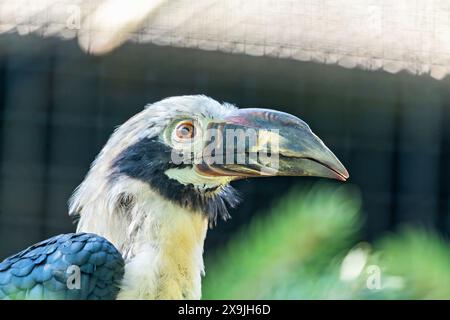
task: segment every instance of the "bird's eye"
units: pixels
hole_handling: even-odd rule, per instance
[[[194,124],[190,121],[184,121],[177,125],[175,131],[176,137],[179,139],[190,139],[194,137],[195,135],[195,129]]]

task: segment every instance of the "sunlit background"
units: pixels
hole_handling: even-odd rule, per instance
[[[273,108],[294,114],[305,120],[347,167],[351,177],[346,184],[320,181],[316,178],[272,178],[238,182],[234,185],[243,194],[244,202],[231,213],[233,218],[209,231],[205,247],[207,276],[204,280],[204,298],[267,298],[284,299],[341,298],[450,298],[450,247],[447,240],[450,229],[449,213],[450,187],[449,155],[450,123],[450,88],[448,79],[438,80],[425,76],[345,69],[338,66],[190,49],[128,43],[107,55],[91,56],[80,49],[77,41],[4,34],[0,38],[0,259],[53,235],[75,231],[67,214],[67,201],[72,191],[82,180],[90,164],[115,127],[143,108],[145,104],[170,96],[186,94],[202,94],[243,107]]]

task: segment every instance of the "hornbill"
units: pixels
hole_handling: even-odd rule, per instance
[[[224,219],[230,218],[227,208],[238,205],[239,197],[229,183],[237,179],[262,176],[314,176],[346,180],[350,175],[336,157],[310,129],[306,123],[293,115],[268,109],[238,109],[231,104],[221,103],[202,95],[166,98],[147,107],[116,129],[93,163],[83,182],[75,191],[69,202],[69,214],[77,221],[77,233],[58,235],[30,247],[0,263],[0,298],[9,299],[199,299],[201,295],[201,278],[204,273],[203,246],[208,226],[215,223],[218,217]],[[255,140],[247,133],[253,130],[257,133]]]

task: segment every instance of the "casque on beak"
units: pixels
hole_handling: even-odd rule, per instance
[[[277,111],[265,109],[241,109],[236,111],[221,122],[210,122],[208,129],[212,134],[206,139],[204,161],[196,167],[201,174],[212,176],[230,176],[235,179],[247,177],[268,176],[313,176],[337,179],[343,181],[349,178],[349,173],[339,160],[311,130],[305,122],[292,115]],[[213,153],[207,153],[213,149]]]

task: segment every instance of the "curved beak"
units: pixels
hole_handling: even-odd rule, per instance
[[[203,155],[203,162],[196,167],[202,174],[212,176],[229,176],[235,179],[247,177],[268,176],[315,176],[336,179],[343,181],[349,179],[349,173],[339,160],[311,130],[305,122],[292,115],[277,111],[265,109],[239,109],[220,122],[213,122],[209,124]]]

